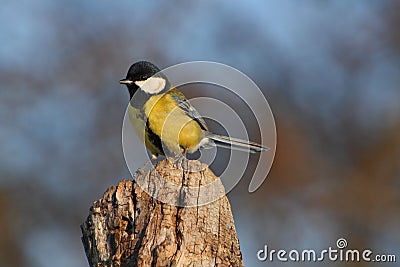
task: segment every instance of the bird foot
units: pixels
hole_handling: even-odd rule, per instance
[[[136,170],[135,175],[135,176],[139,175],[138,176],[144,175],[146,171],[146,168],[149,166],[150,162],[152,166],[153,165],[155,160],[157,159],[157,157],[153,155],[152,155],[150,159],[144,163],[144,165]]]

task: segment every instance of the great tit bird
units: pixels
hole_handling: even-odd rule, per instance
[[[213,146],[215,144],[221,146],[235,148],[248,151],[252,153],[264,151],[268,148],[256,143],[226,136],[219,135],[209,132],[206,122],[197,111],[187,100],[183,93],[171,86],[166,76],[152,63],[145,61],[140,61],[131,65],[125,79],[120,80],[120,84],[125,84],[128,89],[131,101],[128,107],[128,114],[133,127],[143,142],[154,158],[160,155],[173,156],[178,156],[181,152],[184,156],[186,152],[192,153],[201,148]]]

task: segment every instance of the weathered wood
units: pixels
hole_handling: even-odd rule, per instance
[[[213,195],[221,193],[224,189],[222,183],[205,165],[200,165],[205,169],[199,172],[182,171],[164,159],[155,168],[134,178],[136,182],[127,180],[123,181],[107,190],[102,198],[94,203],[90,210],[88,218],[81,226],[83,235],[82,240],[90,266],[243,266],[241,254],[229,203],[225,195],[215,201],[201,206],[189,205],[195,201],[212,199]],[[177,192],[168,190],[156,190],[154,185],[162,180],[177,185],[182,189]],[[189,171],[199,167],[200,163],[196,161],[189,161]],[[212,190],[202,190],[206,184],[213,184]],[[156,198],[171,201],[174,205],[157,200]],[[143,190],[143,186],[147,186],[146,191],[152,192],[152,197]],[[194,190],[188,190],[189,186],[197,185]],[[181,203],[181,207],[174,204]],[[187,203],[190,207],[185,207]]]

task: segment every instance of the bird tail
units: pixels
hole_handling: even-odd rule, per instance
[[[270,148],[263,146],[260,144],[253,142],[236,138],[214,134],[209,132],[207,132],[206,137],[214,141],[214,143],[218,146],[230,148],[242,151],[250,152],[251,153],[255,153],[269,150]]]

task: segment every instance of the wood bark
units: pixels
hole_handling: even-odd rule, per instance
[[[136,175],[135,181],[125,180],[107,190],[102,199],[96,201],[90,209],[88,218],[81,226],[83,236],[82,240],[90,266],[229,266],[243,266],[242,259],[230,206],[227,198],[224,194],[214,202],[206,203],[225,191],[222,183],[205,165],[195,161],[189,161],[187,169],[182,170],[166,160],[158,163],[155,168],[150,170],[145,173]],[[156,188],[162,181],[176,185],[181,190],[160,190]],[[201,205],[190,205],[199,201],[207,204]],[[203,186],[213,184],[212,188]],[[200,166],[203,170],[197,171]],[[195,190],[189,190],[190,186]]]

